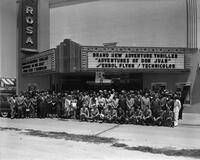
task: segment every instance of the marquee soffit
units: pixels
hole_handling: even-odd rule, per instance
[[[74,5],[82,3],[94,2],[95,1],[101,1],[99,0],[49,0],[49,4],[50,8],[54,8],[59,7],[70,5]]]

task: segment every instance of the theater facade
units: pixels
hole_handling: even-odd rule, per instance
[[[160,89],[175,90],[179,89],[185,92],[186,96],[185,103],[191,103],[192,97],[195,98],[195,92],[194,84],[197,88],[199,84],[192,75],[199,76],[199,68],[198,64],[194,69],[194,64],[197,59],[195,57],[199,54],[197,49],[181,48],[171,48],[149,47],[118,46],[83,46],[69,39],[65,39],[57,48],[48,50],[34,55],[23,58],[21,62],[23,76],[33,78],[33,80],[43,76],[49,77],[45,83],[49,83],[49,86],[45,89],[51,89],[59,92],[65,90],[71,90],[76,89],[80,90],[89,89],[109,89],[113,88],[118,89],[125,89],[138,90],[147,88],[154,90]],[[39,83],[35,83],[29,84],[28,87],[33,86],[39,89]]]
[[[19,68],[18,73],[18,92],[29,89],[50,89],[59,92],[65,90],[69,90],[76,89],[80,90],[85,89],[108,89],[115,88],[116,90],[121,89],[139,90],[147,88],[154,90],[160,89],[175,90],[182,90],[185,96],[185,104],[196,104],[200,102],[200,54],[197,45],[197,37],[191,35],[197,34],[196,21],[192,20],[188,17],[187,21],[188,25],[187,42],[188,42],[186,47],[161,47],[153,46],[149,47],[141,46],[120,45],[111,43],[110,44],[88,45],[81,44],[67,37],[54,48],[49,48],[49,28],[48,23],[45,23],[46,19],[46,16],[49,17],[49,1],[44,0],[36,1],[37,0],[27,1],[22,0],[19,9],[21,12],[20,24],[24,27],[18,28],[19,34],[19,51],[18,64]],[[190,4],[188,0],[188,5],[192,5],[194,8],[194,3]],[[191,14],[189,10],[187,14]]]

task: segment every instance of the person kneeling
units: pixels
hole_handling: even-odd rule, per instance
[[[163,113],[162,126],[173,127],[173,121],[174,115],[172,111],[171,111],[169,107],[167,107],[167,108]]]
[[[143,118],[144,124],[149,125],[153,125],[154,123],[154,118],[153,118],[151,110],[147,104],[145,107],[145,109],[143,114]]]
[[[163,116],[164,112],[165,111],[161,110],[159,115],[155,116],[154,117],[154,124],[160,126],[162,126]]]
[[[105,121],[109,123],[117,123],[117,119],[118,119],[117,115],[117,111],[111,106],[109,106],[108,109],[107,114],[105,116]]]
[[[89,112],[88,107],[87,109],[84,103],[83,106],[80,111],[80,121],[88,121],[89,117]]]
[[[105,105],[100,115],[101,120],[104,122],[105,122],[109,123],[110,121],[110,116],[111,118],[110,113],[110,108],[109,110],[110,106]]]
[[[110,121],[113,123],[117,123],[117,119],[118,115],[117,114],[117,110],[113,107],[111,107],[110,114]]]
[[[94,106],[91,110],[91,115],[90,119],[93,121],[98,121],[100,118],[99,110],[97,106]]]
[[[136,119],[136,112],[133,106],[130,110],[129,123],[132,124],[136,124],[137,120]]]
[[[119,106],[118,111],[117,115],[118,115],[117,119],[118,123],[123,124],[127,122],[126,119],[125,113],[123,109],[120,107]]]
[[[129,121],[131,124],[140,124],[140,126],[143,122],[143,113],[140,107],[137,107],[135,111],[132,113],[131,114]]]

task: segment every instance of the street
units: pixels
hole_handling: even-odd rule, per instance
[[[166,127],[132,125],[128,124],[124,125],[102,123],[86,122],[80,122],[76,120],[54,119],[14,119],[0,118],[0,159],[16,159],[25,160],[29,159],[33,160],[37,159],[48,159],[52,160],[63,159],[137,159],[174,159],[178,160],[187,159],[195,159],[200,158],[200,118],[199,114],[194,114],[184,113],[184,119],[180,121],[179,126],[174,128]]]

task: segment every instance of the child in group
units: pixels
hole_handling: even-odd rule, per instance
[[[134,124],[143,124],[143,113],[141,107],[137,107],[134,112],[134,113],[131,117],[131,122]]]
[[[173,120],[174,116],[173,115],[173,110],[172,112],[168,106],[164,112],[163,110],[162,121],[161,125],[164,126],[173,127]]]
[[[76,118],[76,114],[77,104],[77,100],[74,95],[73,97],[72,95],[72,98],[70,108],[70,117],[74,119]]]
[[[87,108],[85,103],[83,103],[83,105],[81,109],[80,110],[80,121],[88,121],[89,119],[89,112],[88,108]]]
[[[118,115],[117,119],[118,123],[122,124],[128,122],[126,120],[126,116],[124,111],[120,106],[118,109],[117,115]]]
[[[146,105],[144,110],[143,113],[143,118],[144,124],[149,125],[153,125],[154,123],[154,119],[152,115],[152,112],[149,105]]]
[[[118,115],[117,114],[117,110],[113,107],[111,107],[110,112],[110,122],[113,123],[117,123],[117,119]]]
[[[108,123],[112,123],[113,122],[113,118],[117,118],[114,112],[113,113],[113,109],[111,105],[110,104],[107,108],[105,115],[105,117],[104,121]]]
[[[100,118],[99,110],[97,106],[96,105],[92,107],[94,108],[91,109],[91,117],[90,117],[92,121],[98,121]]]
[[[108,122],[108,119],[110,119],[110,109],[109,111],[110,106],[105,105],[101,112],[100,116],[102,121],[104,122]]]
[[[131,107],[130,109],[130,113],[128,122],[131,124],[136,124],[136,112],[134,107]]]

